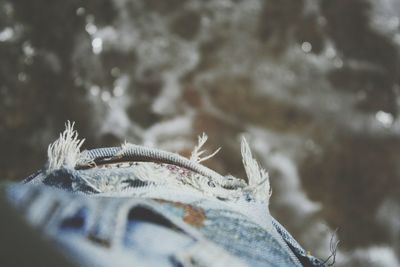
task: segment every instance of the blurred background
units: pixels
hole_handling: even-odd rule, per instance
[[[205,131],[209,136],[208,151],[222,147],[221,153],[204,164],[222,173],[245,177],[240,154],[240,136],[246,135],[255,155],[270,174],[273,193],[270,208],[273,215],[312,253],[322,258],[328,258],[331,233],[337,228],[341,242],[336,266],[399,266],[400,254],[400,104],[400,0],[128,0],[0,0],[0,179],[19,181],[44,165],[47,147],[63,129],[66,120],[74,120],[81,137],[86,137],[85,148],[119,145],[125,140],[189,155],[198,135]]]

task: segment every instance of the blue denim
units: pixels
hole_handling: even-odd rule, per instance
[[[285,229],[269,214],[267,202],[257,199],[254,187],[250,187],[243,181],[233,177],[225,177],[195,162],[172,153],[134,145],[124,147],[104,148],[84,151],[74,163],[73,168],[68,164],[58,164],[51,161],[41,170],[26,178],[22,184],[14,184],[6,187],[6,197],[23,215],[32,227],[38,229],[66,255],[80,266],[268,266],[325,266],[323,262],[308,254]]]

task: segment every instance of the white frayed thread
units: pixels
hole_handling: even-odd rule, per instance
[[[218,181],[192,171],[183,174],[171,172],[168,168],[161,166],[157,163],[149,162],[135,164],[134,168],[130,168],[130,175],[136,179],[146,182],[151,182],[157,185],[171,186],[177,188],[191,188],[208,196],[217,197],[221,199],[232,200],[237,200],[243,197],[244,193],[253,195],[254,192],[258,192],[260,184],[255,184],[255,186],[246,186],[246,182],[243,182],[243,186],[237,186],[237,182],[241,180],[233,176],[229,176],[223,181],[227,184],[233,184],[229,189],[223,187]],[[117,191],[121,190],[121,181],[115,179],[115,177],[99,178],[95,181],[90,179],[90,183],[94,185],[95,190],[103,193]],[[199,143],[195,148],[190,159],[193,162],[197,163],[210,158],[216,154],[219,150],[219,149],[212,154],[204,158],[199,157],[205,152],[200,150],[207,140],[208,136],[204,134],[198,137]],[[137,149],[138,146],[125,141],[121,146],[121,150],[116,153],[114,157],[121,157],[125,153],[131,149]],[[261,184],[265,183],[266,181],[262,179]]]
[[[149,165],[143,164],[135,165],[135,168],[140,168],[133,174],[139,179],[143,181],[150,181],[159,185],[161,184],[175,186],[178,188],[189,187],[201,192],[206,195],[223,198],[224,199],[236,199],[240,198],[243,188],[232,189],[228,190],[224,188],[216,181],[210,180],[210,178],[198,173],[190,171],[184,175],[172,174],[168,169],[165,173],[166,168],[160,168],[156,170]],[[217,153],[220,149],[220,148],[210,155],[203,158],[199,156],[206,151],[200,151],[201,147],[204,145],[208,138],[206,134],[203,133],[198,139],[200,143],[195,147],[190,160],[196,163],[209,159]],[[137,148],[137,145],[132,144],[125,141],[121,146],[121,150],[114,156],[117,157],[121,156],[127,151],[133,148]],[[239,179],[232,177],[231,181],[227,178],[224,182],[236,184]]]
[[[166,168],[161,167],[156,163],[150,162],[147,162],[143,163],[139,163],[133,168],[131,168],[132,179],[139,179],[140,181],[153,183],[159,185],[174,184],[178,184],[178,181],[175,179],[171,179],[171,175],[170,171]]]
[[[192,174],[187,176],[183,176],[180,180],[179,185],[188,186],[196,190],[201,192],[205,195],[215,197],[222,199],[237,200],[242,197],[242,188],[234,189],[229,190],[224,188],[210,180],[206,177],[199,174]]]
[[[228,200],[239,200],[243,195],[243,189],[231,190],[224,189],[217,184],[210,184],[209,178],[193,172],[186,172],[183,174],[179,171],[172,171],[165,166],[161,166],[157,163],[151,162],[138,162],[134,166],[123,168],[125,167],[116,168],[115,171],[118,172],[125,171],[125,175],[103,175],[97,176],[85,175],[81,175],[82,180],[96,192],[101,193],[122,192],[127,190],[125,181],[129,179],[138,180],[145,182],[150,182],[149,186],[165,186],[179,190],[183,190],[192,189],[206,196],[215,197]],[[111,168],[109,167],[104,167],[104,169]]]
[[[130,143],[129,142],[125,140],[124,143],[122,143],[120,147],[121,147],[121,151],[119,153],[124,152],[135,146],[134,144]],[[118,153],[116,154],[118,155]]]
[[[242,160],[248,180],[248,186],[245,191],[251,191],[256,200],[268,203],[271,195],[271,189],[269,181],[269,176],[266,170],[260,167],[255,159],[253,158],[251,150],[249,145],[244,137],[242,137],[241,144],[241,148]]]
[[[206,152],[206,150],[200,150],[204,145],[208,139],[208,136],[204,133],[203,132],[201,136],[198,136],[198,143],[195,147],[191,154],[190,160],[197,163],[200,163],[211,158],[217,154],[220,151],[221,147],[220,147],[210,155],[204,157],[200,157],[202,154]]]
[[[59,138],[56,141],[49,145],[47,155],[48,153],[48,166],[47,171],[51,171],[59,169],[62,167],[69,168],[74,168],[76,164],[81,158],[81,154],[80,149],[85,140],[86,139],[78,140],[78,133],[74,129],[74,122],[67,121],[64,132],[60,134]]]

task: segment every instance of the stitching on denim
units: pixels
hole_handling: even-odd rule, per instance
[[[189,170],[194,173],[200,175],[190,175],[184,176],[179,180],[185,185],[191,186],[205,193],[212,192],[216,195],[222,195],[226,198],[236,198],[231,195],[238,195],[238,191],[240,191],[248,185],[241,179],[230,177],[225,177],[210,169],[196,162],[194,162],[177,154],[152,148],[145,147],[133,144],[125,143],[115,155],[110,157],[110,160],[135,160],[148,161],[150,160],[177,166]]]
[[[206,167],[196,162],[190,160],[177,154],[153,148],[146,147],[128,143],[124,143],[119,151],[114,155],[110,157],[110,160],[126,159],[127,160],[152,161],[151,160],[174,165],[185,168],[192,171],[200,174],[207,177],[215,183],[220,185],[223,187],[231,187],[240,188],[245,186],[245,183],[240,179],[236,178],[233,180],[229,179]]]

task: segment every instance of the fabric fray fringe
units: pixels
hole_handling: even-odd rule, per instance
[[[241,150],[242,160],[247,177],[248,184],[243,180],[230,175],[223,177],[223,182],[225,186],[222,186],[220,181],[213,181],[208,177],[192,172],[185,172],[180,175],[172,174],[170,170],[160,166],[156,163],[150,162],[140,163],[129,169],[133,177],[140,180],[158,185],[172,186],[178,188],[189,187],[205,194],[222,199],[236,200],[248,196],[255,201],[259,202],[268,203],[271,195],[271,190],[268,173],[261,167],[253,157],[249,144],[243,136],[241,142]],[[74,128],[74,122],[67,121],[64,132],[62,132],[57,140],[48,146],[48,162],[46,172],[48,173],[61,168],[68,168],[73,169],[79,163],[94,164],[93,159],[89,159],[86,155],[85,151],[80,151],[85,139],[79,139],[77,131]],[[122,189],[119,180],[111,180],[107,178],[95,180],[82,173],[82,182],[88,184],[98,192],[108,192]],[[189,159],[191,161],[198,164],[213,157],[219,152],[221,148],[219,148],[207,156],[203,156],[206,151],[202,149],[206,143],[208,136],[204,133],[198,137],[198,143],[194,148]],[[121,147],[121,151],[125,151],[134,145],[125,142]],[[230,188],[226,185],[233,184]]]
[[[76,164],[81,157],[80,149],[86,139],[79,139],[77,131],[74,130],[74,122],[67,121],[64,132],[60,134],[59,138],[53,143],[49,145],[47,153],[48,157],[48,162],[47,171],[50,172],[62,168],[74,168]]]
[[[190,160],[197,163],[200,163],[213,157],[221,150],[221,147],[220,147],[214,151],[214,152],[209,155],[204,157],[199,157],[202,155],[207,151],[205,150],[200,150],[204,145],[208,139],[208,136],[204,133],[200,136],[198,136],[198,143],[193,150],[191,154]]]
[[[253,158],[251,150],[249,145],[245,138],[246,137],[242,137],[241,144],[241,148],[242,160],[248,180],[248,186],[246,190],[250,191],[258,201],[263,201],[268,202],[272,192],[269,181],[269,176],[266,170],[260,167],[257,161]]]

